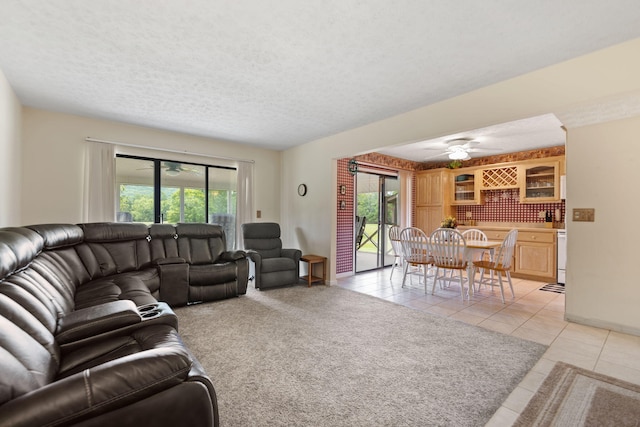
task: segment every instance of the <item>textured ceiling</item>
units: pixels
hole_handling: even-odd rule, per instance
[[[380,153],[419,162],[442,162],[448,160],[446,152],[448,140],[465,139],[471,141],[469,157],[481,157],[505,153],[524,151],[536,148],[552,147],[564,145],[566,138],[565,131],[561,128],[562,124],[554,114],[546,114],[546,115],[525,119],[434,139],[400,146],[377,150]]]
[[[577,56],[640,36],[640,9],[636,0],[568,0],[558,1],[502,0],[482,1],[368,0],[226,0],[0,0],[0,67],[23,104],[34,107],[149,126],[278,149],[283,149],[389,117]]]

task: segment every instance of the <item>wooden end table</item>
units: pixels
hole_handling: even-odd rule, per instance
[[[308,274],[300,277],[300,278],[308,283],[308,287],[311,287],[311,283],[321,282],[325,285],[326,275],[326,264],[327,258],[322,256],[314,255],[303,255],[299,260],[308,263]],[[314,276],[313,273],[313,269],[315,264],[322,264],[322,277]]]

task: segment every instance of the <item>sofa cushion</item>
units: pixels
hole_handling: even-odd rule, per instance
[[[148,227],[141,223],[90,223],[80,225],[85,234],[84,245],[78,245],[76,249],[92,279],[139,269],[151,266],[151,258],[148,240]]]
[[[19,231],[15,228],[0,229],[0,260],[3,260],[0,264],[0,280],[21,269],[26,267],[37,255],[42,250],[43,244],[43,240],[34,232],[29,232],[29,230],[25,229]]]
[[[242,225],[244,244],[245,248],[257,251],[263,259],[269,258],[280,257],[282,248],[281,231],[278,223],[248,223]]]
[[[44,249],[54,249],[68,246],[72,246],[83,241],[84,236],[83,231],[79,226],[71,224],[39,224],[25,227],[38,233],[44,240]]]
[[[159,280],[157,271],[154,269],[146,269],[144,270],[115,275],[89,282],[79,287],[75,296],[75,309],[80,309],[104,303],[127,299],[131,300],[138,306],[149,304],[156,302],[156,298],[153,297],[151,287],[157,291],[159,287]]]
[[[235,281],[237,277],[237,264],[234,262],[228,262],[226,263],[220,263],[201,265],[191,265],[189,269],[189,282],[191,286],[200,286],[225,283]]]
[[[226,244],[223,230],[221,226],[210,224],[177,224],[176,229],[178,237],[178,245],[179,257],[183,258],[189,263],[194,265],[201,264],[209,264],[217,261],[226,249]]]
[[[58,369],[56,361],[47,349],[28,333],[4,316],[0,314],[0,404],[4,403],[49,384],[54,378]]]
[[[295,261],[290,258],[269,258],[265,259],[262,259],[262,264],[261,273],[267,273],[281,271],[291,270],[295,270]]]
[[[149,229],[151,257],[152,261],[168,258],[175,258],[179,257],[178,251],[177,236],[175,227],[173,225],[165,224],[152,224]]]

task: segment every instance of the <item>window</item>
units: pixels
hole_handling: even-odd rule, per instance
[[[193,222],[208,222],[222,225],[225,231],[228,249],[235,247],[235,228],[237,189],[237,171],[233,168],[221,167],[173,161],[169,160],[117,155],[116,160],[116,179],[118,191],[117,204],[117,221],[122,222],[164,223]]]

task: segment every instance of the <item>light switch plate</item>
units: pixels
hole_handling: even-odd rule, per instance
[[[591,208],[574,208],[572,217],[573,221],[582,222],[594,222],[595,218],[595,209]]]

